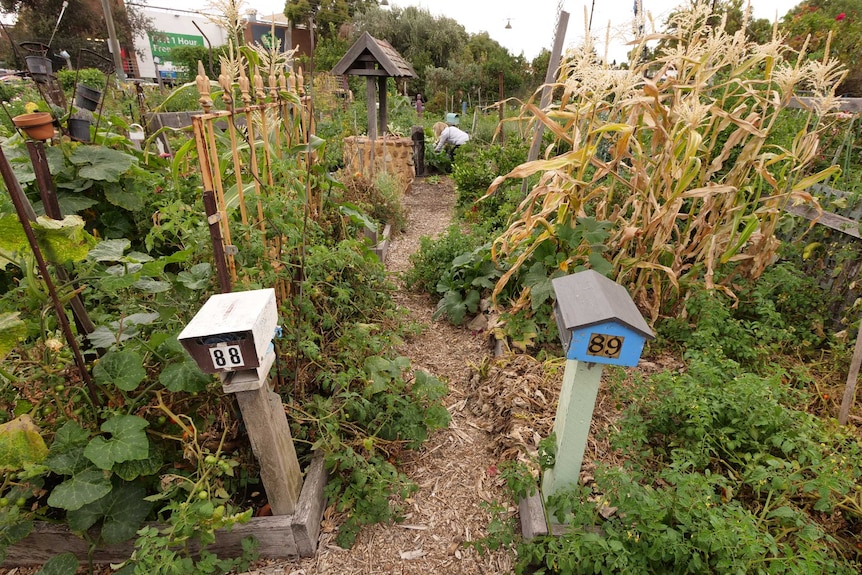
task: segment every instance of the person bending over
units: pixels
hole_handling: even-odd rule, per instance
[[[437,139],[435,147],[435,152],[440,152],[446,146],[448,146],[448,153],[450,160],[454,162],[455,151],[462,145],[468,142],[470,137],[467,133],[452,125],[447,125],[441,122],[436,122],[432,128]]]

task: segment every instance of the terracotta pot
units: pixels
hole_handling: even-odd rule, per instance
[[[15,126],[22,129],[29,138],[36,140],[46,140],[51,138],[54,134],[53,119],[51,114],[42,112],[33,113],[20,115],[13,118],[13,122]]]

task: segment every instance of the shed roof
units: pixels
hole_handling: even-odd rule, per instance
[[[557,326],[569,330],[592,326],[609,321],[617,321],[648,338],[655,338],[651,330],[625,288],[608,278],[593,270],[586,270],[570,275],[553,279],[552,284],[557,297],[557,303],[565,326]]]
[[[374,38],[368,32],[364,32],[332,70],[333,75],[383,76],[401,78],[419,78],[412,67],[387,41]]]

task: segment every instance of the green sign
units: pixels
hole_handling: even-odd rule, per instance
[[[164,60],[170,60],[170,55],[173,48],[187,46],[204,46],[204,42],[202,36],[163,32],[150,32],[149,35],[151,50],[154,57],[158,57]]]

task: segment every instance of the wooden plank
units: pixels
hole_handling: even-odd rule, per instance
[[[546,521],[541,493],[537,490],[534,494],[523,499],[519,503],[519,512],[522,536],[525,541],[529,541],[535,537],[549,535],[549,529]]]
[[[862,234],[860,234],[860,222],[829,212],[818,213],[816,209],[808,205],[800,205],[796,206],[786,206],[785,211],[789,213],[809,220],[854,237],[862,239]]]
[[[378,100],[379,104],[378,121],[378,132],[381,137],[385,137],[387,133],[388,129],[387,90],[387,84],[388,78],[384,77],[380,77],[378,80]]]
[[[308,469],[298,504],[292,522],[292,529],[297,555],[304,557],[310,557],[316,553],[318,538],[322,520],[326,505],[324,490],[328,478],[323,457],[318,455],[312,462]]]
[[[354,68],[347,71],[345,75],[369,76],[382,77],[389,77],[389,74],[385,70],[381,69]]]

